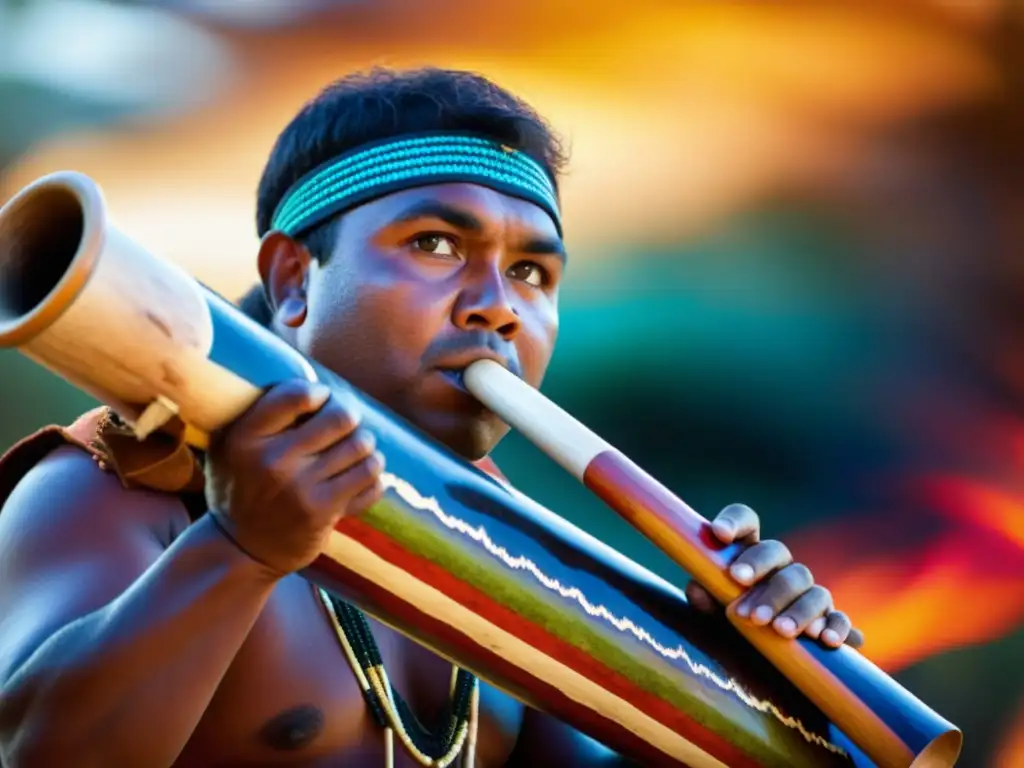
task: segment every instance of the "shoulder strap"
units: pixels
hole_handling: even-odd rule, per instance
[[[21,440],[0,457],[0,508],[23,477],[38,463],[56,448],[68,444],[77,446],[90,454],[102,469],[114,472],[126,488],[141,488],[180,495],[194,520],[206,511],[204,492],[205,477],[201,456],[184,441],[184,430],[180,424],[155,432],[142,441],[137,439],[129,426],[112,410],[106,407],[99,407],[84,414],[69,426],[50,425]],[[475,462],[475,466],[506,485],[508,481],[491,458],[487,457]]]
[[[67,427],[52,425],[43,428],[21,440],[0,456],[0,508],[4,503],[24,476],[37,464],[50,453],[62,445],[71,444],[83,449],[99,462],[103,460],[103,452],[92,442],[105,409],[98,408],[84,414],[71,425]]]
[[[203,467],[198,454],[184,441],[184,429],[180,422],[169,424],[140,442],[129,425],[112,410],[104,409],[105,413],[98,426],[95,438],[109,465],[127,488],[143,488],[172,493],[202,493],[205,483]]]
[[[62,445],[73,445],[87,451],[103,470],[114,472],[125,487],[131,489],[146,489],[180,495],[193,520],[205,512],[204,473],[200,458],[184,441],[183,427],[154,433],[140,442],[129,427],[109,408],[101,407],[88,412],[67,427],[52,425],[44,428],[19,442],[0,458],[0,506],[23,477],[48,454]]]

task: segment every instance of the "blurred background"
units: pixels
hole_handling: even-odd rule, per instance
[[[223,294],[237,297],[256,281],[255,188],[269,149],[294,112],[331,79],[369,65],[437,65],[478,70],[529,100],[566,139],[573,157],[563,196],[571,264],[562,299],[562,337],[544,391],[709,517],[733,500],[749,503],[763,516],[766,535],[785,539],[868,636],[864,653],[966,731],[966,768],[1024,767],[1024,143],[1024,12],[1010,0],[899,0],[734,2],[530,0],[498,4],[461,0],[190,0],[175,1],[0,0],[0,202],[39,175],[65,167],[85,172],[102,184],[117,224],[153,251],[175,261]],[[523,491],[678,584],[678,569],[515,435],[497,451],[498,463]],[[12,351],[0,355],[0,449],[45,423],[70,421],[91,402]]]

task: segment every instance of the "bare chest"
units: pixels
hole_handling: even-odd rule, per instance
[[[296,575],[280,582],[222,682],[180,758],[178,766],[276,765],[307,766],[384,766],[384,734],[370,714],[358,682],[344,654],[332,624],[310,585]],[[372,630],[391,681],[423,724],[434,723],[448,703],[452,664],[371,619]],[[489,686],[481,684],[479,731],[476,764],[482,768],[504,765],[514,746],[522,720],[523,706]],[[403,768],[417,766],[395,738],[395,764]]]

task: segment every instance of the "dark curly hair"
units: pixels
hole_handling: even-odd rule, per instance
[[[257,233],[261,237],[268,231],[275,208],[290,186],[311,170],[337,156],[369,142],[423,132],[446,130],[477,133],[524,152],[545,167],[556,186],[567,160],[562,143],[547,124],[529,105],[484,77],[471,72],[433,68],[408,70],[376,69],[350,74],[329,85],[299,111],[278,137],[268,159],[259,184],[256,217]],[[315,259],[322,262],[330,255],[338,216],[300,238]],[[245,312],[264,324],[270,319],[262,299],[262,288],[257,286],[239,302]]]

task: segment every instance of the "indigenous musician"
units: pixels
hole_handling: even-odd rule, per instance
[[[204,455],[158,434],[140,443],[113,411],[97,408],[67,428],[49,427],[19,443],[0,463],[0,759],[7,768],[209,766],[617,765],[626,762],[586,736],[469,677],[480,693],[453,707],[456,673],[449,662],[312,586],[297,573],[314,561],[337,519],[362,512],[381,497],[384,460],[358,417],[321,385],[292,381],[270,388],[252,408],[215,438]],[[259,185],[257,213],[261,286],[244,300],[246,309],[297,348],[499,479],[488,455],[509,428],[465,391],[459,372],[477,358],[493,358],[537,388],[553,353],[558,326],[558,295],[566,260],[557,199],[563,152],[545,122],[522,101],[476,74],[426,69],[353,75],[333,84],[302,109],[276,141]],[[742,615],[789,638],[804,632],[831,646],[862,641],[846,617],[779,541],[759,541],[759,518],[746,506],[732,504],[713,520],[720,540],[745,544],[730,573],[747,591]],[[367,685],[364,667],[382,663],[397,695],[380,697]],[[708,593],[691,582],[686,595],[702,610],[715,607]],[[475,738],[448,724],[473,720]]]

